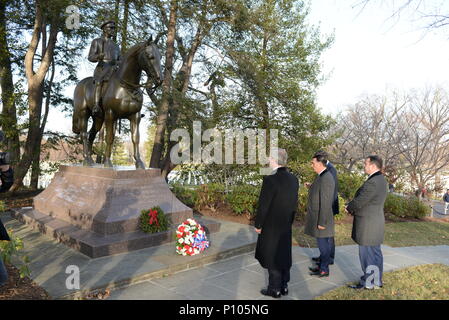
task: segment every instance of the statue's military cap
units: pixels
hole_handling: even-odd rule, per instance
[[[102,29],[108,24],[112,23],[112,25],[113,23],[115,27],[115,21],[111,20],[105,22],[99,27]]]

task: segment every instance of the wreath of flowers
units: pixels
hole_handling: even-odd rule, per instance
[[[176,233],[177,238],[176,245],[176,252],[181,255],[186,256],[192,256],[203,252],[207,248],[209,247],[209,241],[207,240],[206,233],[203,227],[194,220],[192,219],[188,219],[178,226]]]
[[[168,230],[170,224],[168,219],[163,210],[159,206],[155,206],[150,209],[141,211],[140,222],[140,229],[147,233],[153,233],[160,232]]]

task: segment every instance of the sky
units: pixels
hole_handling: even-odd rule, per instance
[[[318,89],[318,105],[324,113],[333,114],[344,110],[347,106],[355,103],[359,97],[365,94],[384,94],[387,89],[409,90],[413,88],[422,88],[428,86],[439,86],[448,87],[449,61],[449,29],[436,29],[431,32],[424,28],[425,21],[418,18],[415,10],[404,10],[399,18],[390,18],[395,11],[389,0],[373,0],[361,11],[362,7],[352,8],[358,0],[312,0],[309,22],[315,25],[319,23],[323,34],[335,32],[335,43],[322,56],[323,72],[329,79]],[[427,1],[427,6],[420,9],[433,11],[431,4],[438,5],[442,1]]]
[[[317,104],[323,113],[333,115],[344,110],[349,105],[356,103],[358,98],[365,94],[383,94],[388,89],[408,90],[412,88],[422,88],[428,85],[449,87],[449,29],[438,29],[428,33],[423,37],[422,20],[416,20],[410,11],[404,11],[399,19],[389,19],[393,11],[392,7],[387,4],[393,0],[373,0],[363,11],[352,6],[359,0],[312,0],[309,24],[319,25],[323,34],[335,33],[335,40],[331,48],[325,51],[321,60],[323,72],[329,79],[317,90]],[[46,129],[71,133],[71,116],[64,117],[61,113],[50,113],[49,120]],[[93,73],[95,65],[87,61],[87,48],[86,50],[86,63],[79,66],[79,76]],[[145,118],[140,127],[141,140],[145,139],[149,119]],[[439,3],[443,0],[428,0],[427,3]],[[74,88],[69,88],[67,92],[72,92]],[[445,6],[449,6],[447,0]]]

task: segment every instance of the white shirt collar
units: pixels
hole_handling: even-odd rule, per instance
[[[327,168],[325,168],[317,175],[321,175],[326,169],[327,171]]]
[[[371,174],[370,174],[368,178],[375,174],[376,173],[381,171],[379,170],[376,171]]]
[[[272,168],[272,173],[270,174],[275,174],[279,168],[283,167],[281,166],[279,166],[277,167],[273,169]]]

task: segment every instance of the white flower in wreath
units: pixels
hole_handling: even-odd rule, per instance
[[[185,243],[184,242],[184,239],[182,238],[181,238],[177,241],[181,244]]]

